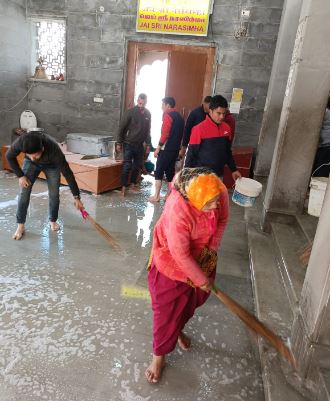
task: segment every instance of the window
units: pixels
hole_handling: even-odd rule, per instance
[[[39,65],[45,68],[46,75],[50,79],[58,79],[61,73],[65,78],[66,66],[66,23],[65,19],[58,19],[44,18],[40,19],[34,18],[32,21],[32,58],[33,74],[35,74],[35,67]]]

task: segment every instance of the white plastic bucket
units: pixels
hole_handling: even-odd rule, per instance
[[[310,190],[308,208],[308,214],[313,215],[311,216],[319,217],[320,215],[324,199],[325,193],[327,187],[328,179],[327,177],[312,177],[311,179],[310,186]]]
[[[248,178],[242,177],[237,179],[235,184],[235,188],[232,197],[232,201],[237,204],[243,207],[252,207],[256,199],[260,194],[262,190],[262,184],[255,180]]]

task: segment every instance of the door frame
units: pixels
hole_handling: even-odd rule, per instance
[[[207,56],[207,67],[204,81],[203,94],[208,95],[212,95],[215,80],[217,71],[216,64],[217,51],[216,50],[216,45],[212,43],[207,44],[197,43],[190,44],[180,43],[169,43],[154,41],[140,41],[137,39],[126,39],[126,52],[125,56],[127,69],[126,67],[124,78],[123,95],[123,106],[122,110],[126,110],[134,105],[130,102],[134,98],[136,73],[138,56],[140,51],[155,51],[162,50],[160,51],[182,50],[190,48],[190,52],[205,53]],[[128,64],[129,57],[134,61],[129,63]]]

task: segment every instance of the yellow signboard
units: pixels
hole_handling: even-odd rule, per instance
[[[210,0],[138,0],[138,4],[136,28],[137,32],[153,32],[167,34],[207,36],[209,18],[210,4]]]
[[[235,114],[239,114],[243,95],[243,89],[241,88],[233,88],[232,97],[229,108],[231,113]]]

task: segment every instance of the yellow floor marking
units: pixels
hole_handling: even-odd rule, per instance
[[[148,290],[146,289],[133,286],[122,286],[121,291],[121,295],[122,297],[131,298],[136,298],[148,300],[150,301],[150,294]]]

